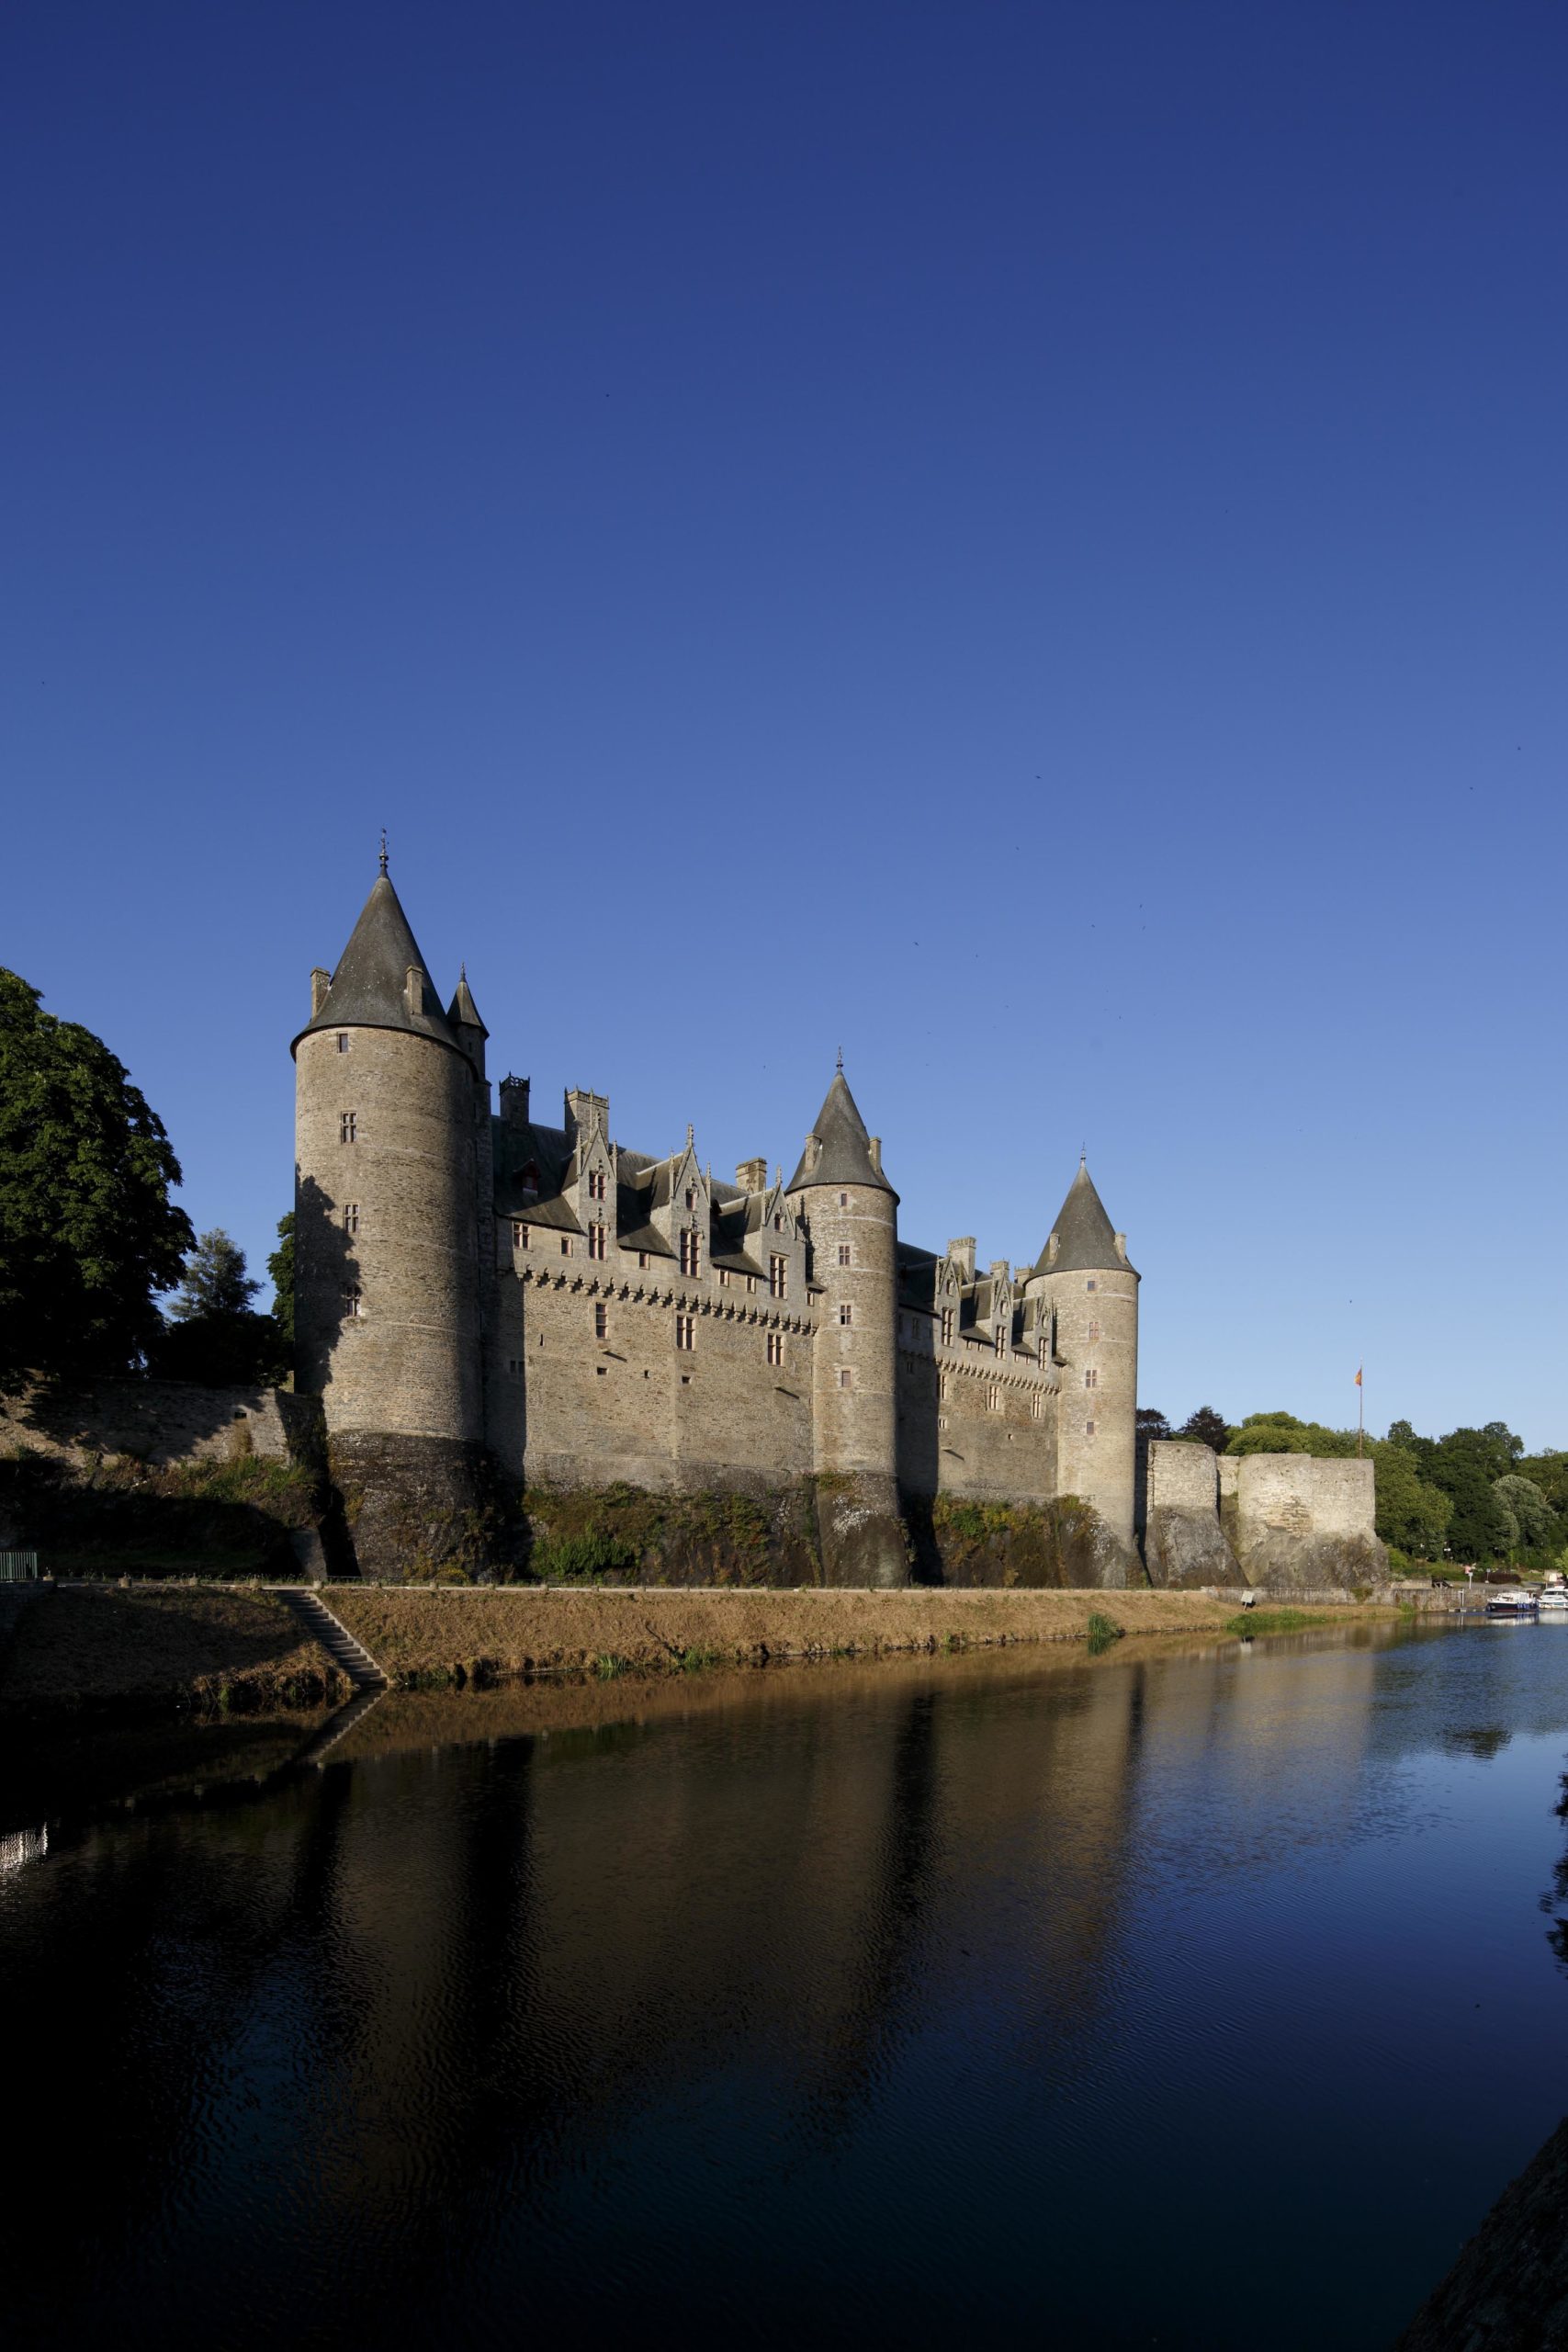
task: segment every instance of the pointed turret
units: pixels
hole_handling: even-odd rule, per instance
[[[310,1032],[359,1027],[392,1030],[428,1037],[453,1047],[457,1042],[430,982],[428,969],[390,879],[382,867],[324,993],[312,1006],[312,1017],[294,1041],[295,1048]]]
[[[312,974],[311,1018],[294,1041],[296,1080],[295,1323],[298,1391],[320,1396],[336,1457],[350,1467],[364,1446],[367,1493],[390,1493],[400,1462],[423,1493],[467,1494],[468,1448],[483,1440],[479,1216],[491,1219],[489,1101],[482,1072],[483,1026],[465,984],[453,1001],[457,1030],[443,1012],[422,954],[387,872],[384,847],[380,870],[334,972]],[[400,1573],[409,1549],[391,1521],[367,1506],[354,1537],[362,1563]]]
[[[467,979],[466,964],[460,967],[459,980],[446,1016],[449,1027],[480,1077],[484,1077],[484,1047],[489,1033],[479,1014]]]
[[[845,1079],[841,1059],[787,1190],[792,1193],[816,1187],[862,1185],[897,1196],[881,1166],[880,1140],[870,1136]]]
[[[897,1194],[882,1170],[879,1140],[870,1136],[844,1077],[841,1057],[786,1195],[807,1235],[815,1326],[812,1360],[814,1468],[833,1481],[818,1497],[818,1529],[825,1580],[832,1584],[893,1586],[908,1582],[908,1558],[897,1485]]]
[[[1061,1378],[1057,1420],[1057,1491],[1093,1503],[1118,1549],[1119,1559],[1102,1572],[1107,1582],[1139,1573],[1134,1548],[1135,1423],[1139,1276],[1126,1256],[1125,1237],[1115,1232],[1083,1159],[1080,1164],[1027,1284]]]
[[[1088,1170],[1086,1159],[1080,1159],[1080,1165],[1032,1272],[1036,1274],[1107,1270],[1127,1266],[1123,1237],[1117,1236]]]

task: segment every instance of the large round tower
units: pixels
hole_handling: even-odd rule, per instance
[[[900,1586],[908,1581],[908,1554],[898,1506],[897,1470],[897,1194],[881,1170],[879,1143],[869,1136],[840,1066],[786,1192],[792,1208],[807,1227],[817,1327],[813,1345],[814,1454],[825,1573],[831,1583],[859,1586]]]
[[[483,1437],[479,1303],[475,1086],[483,1084],[470,1049],[443,1012],[382,858],[382,868],[334,973],[313,973],[311,1018],[294,1042],[297,1105],[296,1286],[297,1386],[321,1396],[339,1481],[359,1495],[356,1549],[384,1555],[394,1520],[405,1529],[400,1562],[376,1557],[376,1568],[407,1567],[430,1548],[432,1522],[471,1498],[472,1450]]]
[[[1136,1561],[1134,1529],[1135,1431],[1139,1276],[1126,1258],[1125,1237],[1115,1233],[1087,1169],[1082,1162],[1026,1286],[1026,1295],[1040,1299],[1055,1335],[1055,1354],[1061,1367],[1057,1419],[1057,1492],[1090,1502],[1132,1563]]]

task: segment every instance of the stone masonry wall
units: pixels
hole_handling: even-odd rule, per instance
[[[898,1443],[900,1485],[910,1494],[1021,1503],[1045,1502],[1055,1496],[1055,1397],[1033,1370],[1010,1370],[970,1349],[973,1363],[939,1364],[917,1344],[900,1347],[898,1364]]]
[[[491,1444],[502,1471],[533,1486],[604,1487],[620,1482],[654,1489],[761,1489],[804,1476],[812,1468],[811,1330],[797,1304],[735,1289],[682,1287],[666,1264],[644,1272],[543,1257],[520,1278],[504,1274],[497,1286],[497,1324],[490,1381]],[[693,1345],[677,1347],[677,1314],[691,1317]],[[783,1350],[783,1363],[769,1363],[769,1337]]]
[[[1186,1441],[1153,1441],[1148,1447],[1145,1558],[1152,1585],[1190,1589],[1240,1580],[1238,1568],[1219,1521],[1217,1459],[1208,1445]]]
[[[1239,1457],[1230,1539],[1242,1572],[1249,1583],[1277,1589],[1382,1582],[1388,1575],[1387,1552],[1375,1534],[1374,1469],[1371,1459],[1323,1459],[1283,1453]]]
[[[282,1461],[289,1453],[285,1416],[296,1400],[275,1390],[254,1386],[213,1387],[155,1379],[105,1379],[67,1391],[36,1390],[20,1396],[0,1397],[0,1447],[28,1448],[84,1470],[103,1455],[124,1454],[159,1469],[185,1461],[230,1458],[239,1451]]]

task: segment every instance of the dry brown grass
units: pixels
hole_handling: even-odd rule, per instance
[[[239,1711],[273,1703],[310,1704],[348,1696],[348,1686],[317,1645],[304,1636],[283,1601],[270,1592],[166,1586],[160,1589],[44,1589],[23,1612],[0,1668],[0,1705],[12,1713],[118,1704],[138,1706],[183,1703]]]
[[[635,1667],[665,1667],[693,1650],[738,1663],[1021,1642],[1086,1640],[1090,1614],[1107,1615],[1128,1633],[1218,1632],[1231,1611],[1200,1595],[1182,1593],[917,1589],[897,1592],[757,1589],[389,1589],[334,1587],[324,1598],[394,1680],[461,1671],[468,1677],[590,1668],[607,1657]]]

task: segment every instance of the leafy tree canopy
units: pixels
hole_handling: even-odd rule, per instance
[[[261,1284],[246,1273],[244,1253],[221,1227],[199,1235],[185,1261],[182,1282],[169,1310],[178,1321],[247,1312]]]
[[[182,1252],[192,1243],[190,1222],[169,1197],[181,1174],[164,1126],[118,1060],[91,1031],[42,1012],[40,993],[15,973],[0,967],[0,1388],[17,1389],[29,1375],[69,1377],[128,1371],[159,1334],[163,1322],[153,1299],[178,1280]]]
[[[1556,1532],[1557,1519],[1551,1504],[1540,1487],[1527,1477],[1513,1473],[1495,1480],[1492,1492],[1507,1522],[1510,1551],[1540,1547],[1548,1544]]]
[[[1176,1433],[1180,1438],[1208,1444],[1216,1453],[1226,1451],[1232,1433],[1231,1428],[1214,1408],[1205,1405],[1192,1412]]]
[[[180,1291],[173,1305],[174,1317],[149,1349],[149,1368],[160,1376],[213,1385],[269,1385],[284,1376],[288,1351],[275,1317],[257,1312],[249,1305],[261,1285],[247,1274],[243,1252],[220,1227],[199,1236],[186,1260]]]
[[[278,1248],[267,1257],[266,1267],[275,1290],[272,1316],[288,1348],[292,1351],[295,1337],[294,1304],[296,1253],[295,1228],[295,1212],[290,1210],[280,1219],[277,1227]]]

